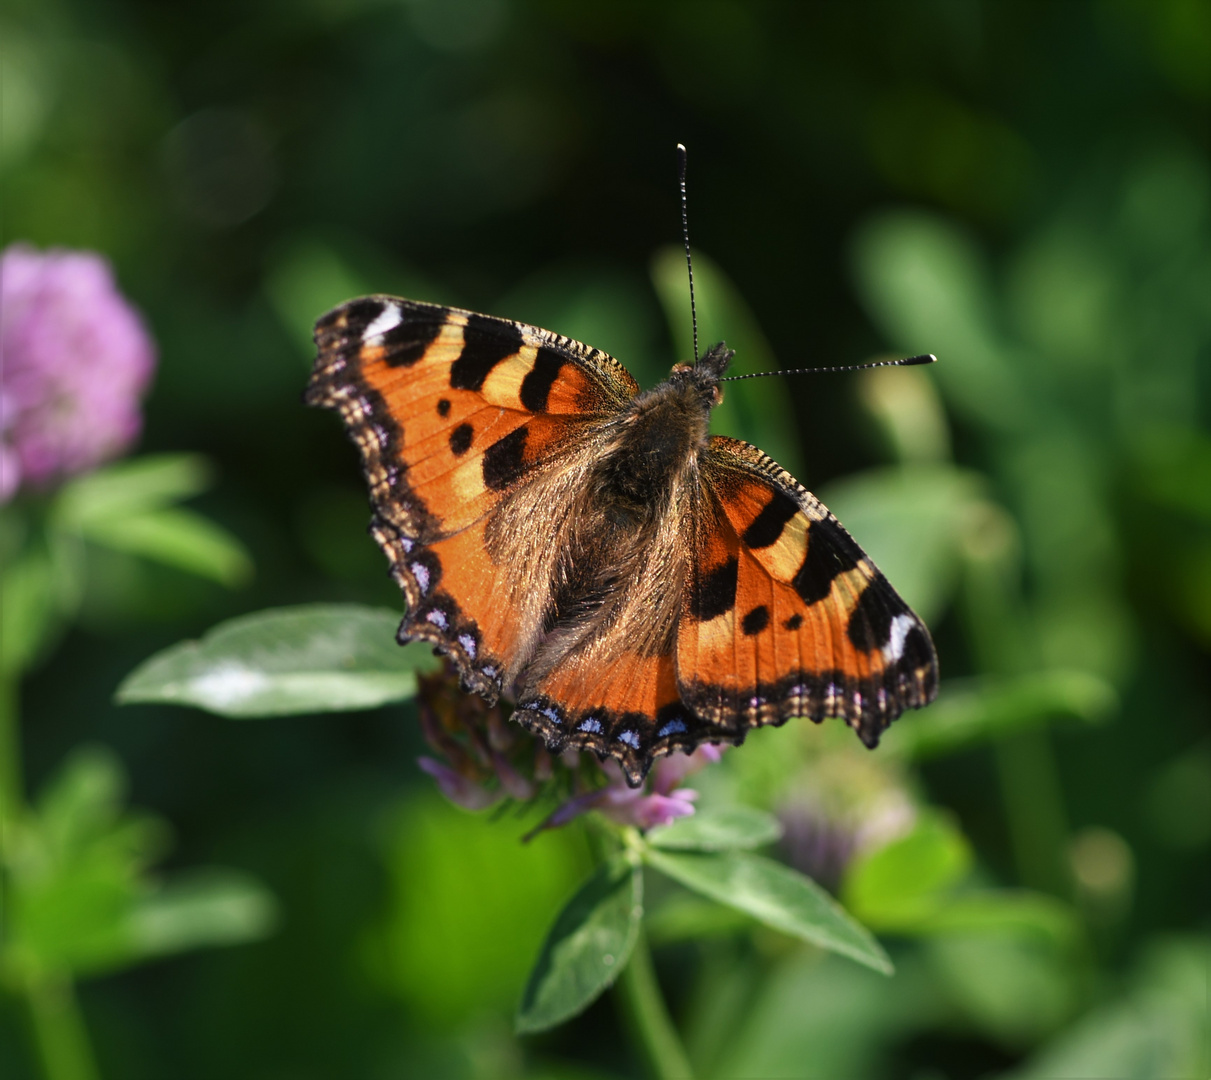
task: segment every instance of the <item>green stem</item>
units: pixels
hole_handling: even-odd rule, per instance
[[[48,1080],[100,1080],[93,1058],[87,1032],[70,979],[56,980],[43,977],[30,979],[26,985],[26,996],[30,1011],[35,1044],[43,1075]]]
[[[20,759],[20,736],[18,726],[18,704],[16,679],[3,673],[0,677],[0,875],[3,875],[4,854],[9,850],[9,834],[20,813],[23,800]]]
[[[642,927],[631,956],[616,985],[616,990],[634,1041],[639,1045],[655,1080],[692,1080],[692,1071],[686,1054],[668,1011],[657,981],[650,951]]]
[[[1011,677],[1040,668],[1031,622],[1022,597],[1015,532],[1011,522],[1003,512],[989,509],[970,523],[965,539],[966,563],[964,598],[969,636],[980,671],[993,676]],[[1046,731],[1027,731],[1005,735],[995,741],[994,752],[1008,832],[1021,883],[1062,897],[1071,891],[1065,863],[1068,827],[1061,781],[1050,737]]]
[[[995,757],[1014,857],[1023,885],[1062,897],[1070,894],[1071,888],[1065,861],[1068,831],[1060,777],[1047,731],[1027,731],[1004,736],[995,745]]]
[[[24,996],[29,1010],[33,1039],[44,1080],[99,1080],[87,1032],[70,979],[31,973],[23,981]],[[10,929],[7,922],[12,905],[7,901],[12,885],[13,868],[8,859],[15,830],[25,812],[21,763],[17,680],[7,675],[0,675],[0,888],[4,893],[0,907],[0,960],[8,944]]]

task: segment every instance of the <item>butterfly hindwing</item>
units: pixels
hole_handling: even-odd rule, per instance
[[[720,737],[736,742],[749,727],[780,723],[792,717],[843,717],[871,747],[903,709],[927,704],[936,694],[937,664],[929,633],[867,556],[825,507],[761,451],[738,440],[715,437],[702,459],[701,503],[694,515],[694,558],[677,635],[678,684],[683,701],[720,731]]]
[[[371,531],[385,551],[409,605],[400,637],[431,640],[455,660],[468,687],[493,698],[525,635],[541,617],[541,599],[516,598],[520,584],[541,583],[551,574],[540,538],[542,511],[569,500],[576,473],[565,466],[590,451],[593,428],[622,409],[638,389],[628,372],[608,354],[525,324],[393,297],[373,296],[347,302],[320,319],[315,329],[319,353],[306,400],[339,411],[360,450],[375,513]],[[526,505],[509,508],[513,498],[525,499]]]

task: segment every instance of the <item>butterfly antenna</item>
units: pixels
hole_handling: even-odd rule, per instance
[[[694,360],[696,365],[699,359],[698,334],[692,264],[688,231],[688,218],[686,184],[687,152],[685,146],[679,143],[677,147],[681,201],[682,228],[688,272],[693,332]]]
[[[747,374],[725,377],[719,381],[729,381],[774,375],[787,375],[811,373],[832,373],[853,371],[886,366],[906,366],[928,364],[936,362],[937,358],[934,354],[922,354],[900,359],[841,366],[806,368],[769,372]]]

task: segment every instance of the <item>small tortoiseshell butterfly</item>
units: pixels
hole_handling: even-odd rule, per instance
[[[773,460],[748,443],[707,433],[732,351],[721,343],[646,393],[615,358],[569,338],[514,321],[385,295],[350,300],[321,318],[316,325],[317,357],[306,401],[339,411],[361,454],[374,508],[373,533],[408,601],[398,640],[431,642],[457,664],[464,688],[493,702],[503,693],[517,701],[514,717],[554,749],[581,748],[617,758],[631,786],[639,785],[655,758],[707,742],[740,743],[751,728],[797,717],[842,717],[870,748],[902,710],[924,706],[937,694],[937,659],[928,631],[831,513]]]

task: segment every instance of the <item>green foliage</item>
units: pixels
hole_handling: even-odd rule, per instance
[[[775,929],[825,949],[837,952],[886,975],[893,971],[890,959],[870,934],[850,917],[816,883],[782,864],[746,853],[692,854],[651,849],[646,854],[647,863],[685,887],[742,912]]]
[[[199,514],[175,505],[210,488],[212,480],[206,461],[197,455],[161,454],[119,462],[66,483],[45,505],[5,507],[0,515],[0,553],[4,556],[0,579],[5,601],[0,619],[0,670],[16,676],[36,662],[77,614],[88,586],[85,557],[89,546],[132,555],[230,586],[242,585],[251,575],[252,563],[243,545],[224,529]]]
[[[511,1009],[517,1003],[558,904],[570,894],[588,862],[579,836],[567,830],[548,834],[527,845],[519,844],[519,830],[461,811],[430,792],[399,807],[383,825],[383,865],[389,877],[389,898],[380,921],[364,938],[365,959],[377,982],[430,1024],[454,1028],[479,1009]],[[556,950],[555,961],[575,962],[575,954]]]
[[[21,1008],[0,1008],[0,1075],[17,1080],[165,1075],[422,1076],[442,1080],[609,1080],[661,1070],[625,1039],[633,982],[669,989],[676,1021],[696,1077],[1190,1078],[1207,1074],[1205,889],[1211,756],[1203,729],[1211,622],[1211,305],[1211,183],[1204,145],[1211,91],[1208,6],[1191,0],[1071,0],[1063,5],[883,4],[701,5],[674,19],[658,6],[424,0],[242,8],[228,19],[189,2],[132,19],[133,7],[64,2],[5,10],[0,155],[7,237],[101,250],[156,337],[161,358],[142,436],[147,456],[0,507],[0,698],[1,988],[31,1005],[32,1041]],[[549,831],[524,847],[507,803],[491,821],[442,806],[416,771],[410,666],[391,643],[399,597],[370,538],[358,462],[332,417],[298,407],[316,315],[352,295],[383,290],[529,320],[612,351],[648,386],[692,353],[672,141],[690,142],[689,199],[704,345],[725,337],[741,372],[936,352],[932,368],[730,383],[714,429],[755,442],[817,492],[930,625],[942,658],[940,701],[898,721],[871,755],[839,723],[761,731],[696,778],[699,815],[623,848],[646,859],[642,938],[612,993],[622,1000],[532,1039],[508,1025],[553,915],[591,871],[578,830]],[[221,725],[172,709],[207,641],[180,647],[140,710],[108,708],[114,685],[139,659],[230,619],[316,600],[374,611],[381,659],[299,629],[249,646],[276,708],[303,713],[386,701],[388,708],[288,725]],[[831,887],[896,960],[892,979],[671,880],[654,866],[660,857],[726,869],[774,829],[733,827],[745,803],[778,817],[785,835],[764,853]],[[140,799],[173,820],[185,864],[213,857],[272,883],[284,909],[279,933],[259,947],[197,953],[120,982],[99,977],[190,943],[233,941],[267,924],[264,894],[233,873],[215,900],[201,871],[152,874],[166,829],[128,810],[94,765],[62,795],[67,748],[100,738],[119,749]],[[92,979],[79,1004],[99,1047],[94,1068],[68,977],[48,972],[23,990],[33,945]],[[242,140],[190,142],[219,119]]]
[[[736,805],[721,807],[707,807],[691,816],[681,818],[669,825],[651,831],[646,838],[652,846],[665,850],[715,851],[759,848],[778,840],[783,832],[781,824],[771,815],[747,806]]]
[[[887,736],[888,747],[919,761],[969,748],[1001,736],[1041,726],[1057,719],[1070,718],[1089,724],[1100,724],[1117,711],[1119,695],[1104,679],[1086,672],[1057,669],[1010,678],[981,678],[948,682],[946,695],[920,717],[918,724],[896,726]]]
[[[905,928],[928,918],[941,903],[945,893],[968,872],[972,859],[971,851],[963,837],[949,821],[937,815],[922,815],[912,831],[858,857],[848,867],[842,895],[847,907],[867,924],[882,928]]]
[[[1051,1080],[1055,1077],[1115,1076],[1152,1080],[1206,1075],[1211,1063],[1207,1041],[1206,974],[1211,956],[1211,945],[1205,937],[1161,938],[1147,950],[1123,995],[1096,1008],[1067,1031],[1048,1042],[1042,1050],[1021,1067],[1008,1074],[1004,1080]]]
[[[192,705],[229,717],[254,717],[362,709],[410,699],[416,691],[416,672],[434,670],[439,666],[428,647],[417,644],[401,650],[394,642],[398,614],[356,605],[306,605],[244,616],[216,626],[200,642],[184,642],[149,659],[126,678],[116,692],[119,703],[161,702]]]
[[[780,366],[747,303],[722,268],[698,250],[693,253],[700,354],[717,341],[724,341],[737,352],[729,371],[730,375],[776,371]],[[775,374],[768,378],[744,380],[724,388],[724,401],[711,415],[711,432],[742,438],[756,444],[791,473],[803,475],[798,442],[785,379]],[[651,275],[675,343],[679,362],[688,362],[695,356],[692,325],[689,319],[690,297],[683,247],[669,246],[659,249],[651,263]]]
[[[70,482],[58,495],[50,513],[51,529],[66,536],[77,536],[98,545],[150,559],[233,587],[247,581],[252,572],[251,560],[242,545],[223,529],[197,513],[171,505],[205,491],[211,484],[209,469],[203,458],[192,455],[157,455],[118,463]]]
[[[532,971],[517,1012],[516,1029],[520,1034],[546,1030],[581,1012],[610,985],[627,964],[638,936],[642,913],[642,874],[640,868],[625,858],[617,857],[603,862],[560,913],[550,931]]]
[[[157,819],[128,812],[123,806],[124,774],[113,755],[102,750],[78,750],[43,792],[32,812],[7,833],[3,869],[6,875],[6,932],[0,952],[0,973],[14,985],[34,984],[46,976],[92,976],[194,948],[254,941],[270,933],[276,920],[276,903],[268,892],[246,875],[228,871],[192,871],[161,882],[149,875],[150,865],[165,850],[166,830]]]

